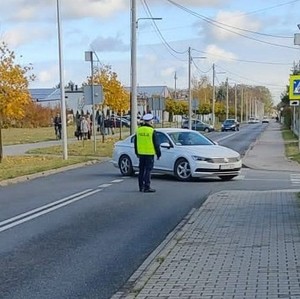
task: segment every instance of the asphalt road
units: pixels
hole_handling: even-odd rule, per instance
[[[199,208],[209,194],[222,190],[266,190],[274,188],[291,188],[292,184],[288,173],[258,171],[243,169],[241,176],[229,182],[222,182],[217,179],[204,179],[191,182],[177,182],[174,178],[166,176],[154,176],[153,185],[159,192],[151,194],[137,192],[137,177],[127,178],[121,177],[118,171],[109,162],[105,162],[52,175],[0,188],[0,232],[1,236],[0,259],[0,297],[4,299],[63,298],[93,298],[104,299],[109,298],[118,290],[145,259],[165,238],[193,208]],[[250,127],[246,125],[238,132],[211,133],[210,137],[220,143],[244,153],[265,127],[259,125]]]

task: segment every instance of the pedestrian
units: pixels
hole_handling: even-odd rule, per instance
[[[54,124],[55,134],[58,139],[61,139],[61,135],[62,125],[61,117],[59,113],[58,112],[54,119]]]
[[[76,127],[75,136],[76,136],[78,140],[82,140],[81,124],[81,120],[82,120],[80,115],[78,114],[76,117]]]
[[[108,117],[106,117],[104,121],[105,135],[109,135],[110,133],[110,118]]]
[[[161,155],[160,146],[157,140],[156,133],[152,125],[153,115],[149,113],[143,116],[143,123],[137,130],[135,137],[134,148],[135,146],[135,153],[139,159],[139,173],[138,177],[139,191],[142,192],[155,192],[156,190],[151,188],[151,172],[153,168],[154,164],[154,158],[156,154],[158,160]]]
[[[83,116],[81,119],[81,133],[83,137],[84,140],[87,140],[88,138],[88,133],[90,129],[90,124],[88,120]]]
[[[116,121],[115,116],[112,116],[110,119],[110,128],[112,135],[114,135],[116,126]]]

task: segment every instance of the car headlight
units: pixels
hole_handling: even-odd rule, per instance
[[[196,161],[203,161],[211,163],[213,163],[213,159],[205,157],[197,156],[193,155],[192,158]]]

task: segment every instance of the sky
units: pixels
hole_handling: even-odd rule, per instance
[[[280,97],[289,83],[289,76],[294,66],[300,59],[300,45],[294,45],[294,34],[300,32],[297,26],[299,22],[300,0],[189,0],[136,0],[137,30],[137,84],[142,86],[165,85],[172,89],[188,89],[188,50],[191,49],[191,76],[197,78],[207,76],[211,83],[213,75],[212,66],[215,65],[215,82],[217,86],[228,78],[229,85],[242,84],[264,86],[270,90],[275,104],[280,102]],[[16,62],[22,65],[32,65],[36,80],[30,83],[31,88],[56,86],[59,82],[59,50],[58,41],[60,35],[64,84],[71,81],[79,86],[86,81],[91,72],[91,65],[85,58],[85,51],[94,51],[94,66],[109,65],[124,86],[130,86],[131,58],[131,0],[58,0],[10,0],[1,3],[0,18],[0,41],[4,41],[16,55]],[[60,3],[60,31],[58,31],[57,4]],[[162,20],[152,20],[159,17]]]

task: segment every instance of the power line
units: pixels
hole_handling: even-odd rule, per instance
[[[181,52],[176,50],[166,41],[155,22],[152,19],[152,24],[154,27],[156,32],[161,40],[168,50],[170,50],[177,54],[186,54],[187,52],[187,50]],[[142,3],[145,9],[145,10],[149,17],[153,19],[153,17],[148,5],[146,1],[147,0],[143,0],[143,2]],[[171,55],[177,59],[178,59],[177,57],[172,54],[174,53],[169,52]]]
[[[298,48],[290,46],[283,45],[275,43],[269,42],[254,38],[232,30],[227,28],[222,27],[223,24],[217,21],[197,13],[171,0],[165,0],[177,7],[198,18],[199,18],[213,26],[217,27],[221,29],[240,36],[248,39],[256,41],[262,43],[278,47],[289,48],[289,49],[298,50]],[[233,28],[237,30],[243,31],[247,31],[247,30],[227,25],[225,25],[225,26]],[[251,32],[254,33],[256,32]]]
[[[260,61],[252,60],[236,59],[238,58],[225,57],[220,55],[212,54],[204,51],[196,50],[198,49],[193,49],[193,50],[207,55],[211,55],[217,57],[222,58],[233,61],[241,62],[252,63],[259,64],[276,65],[290,65],[290,63],[271,62]]]

